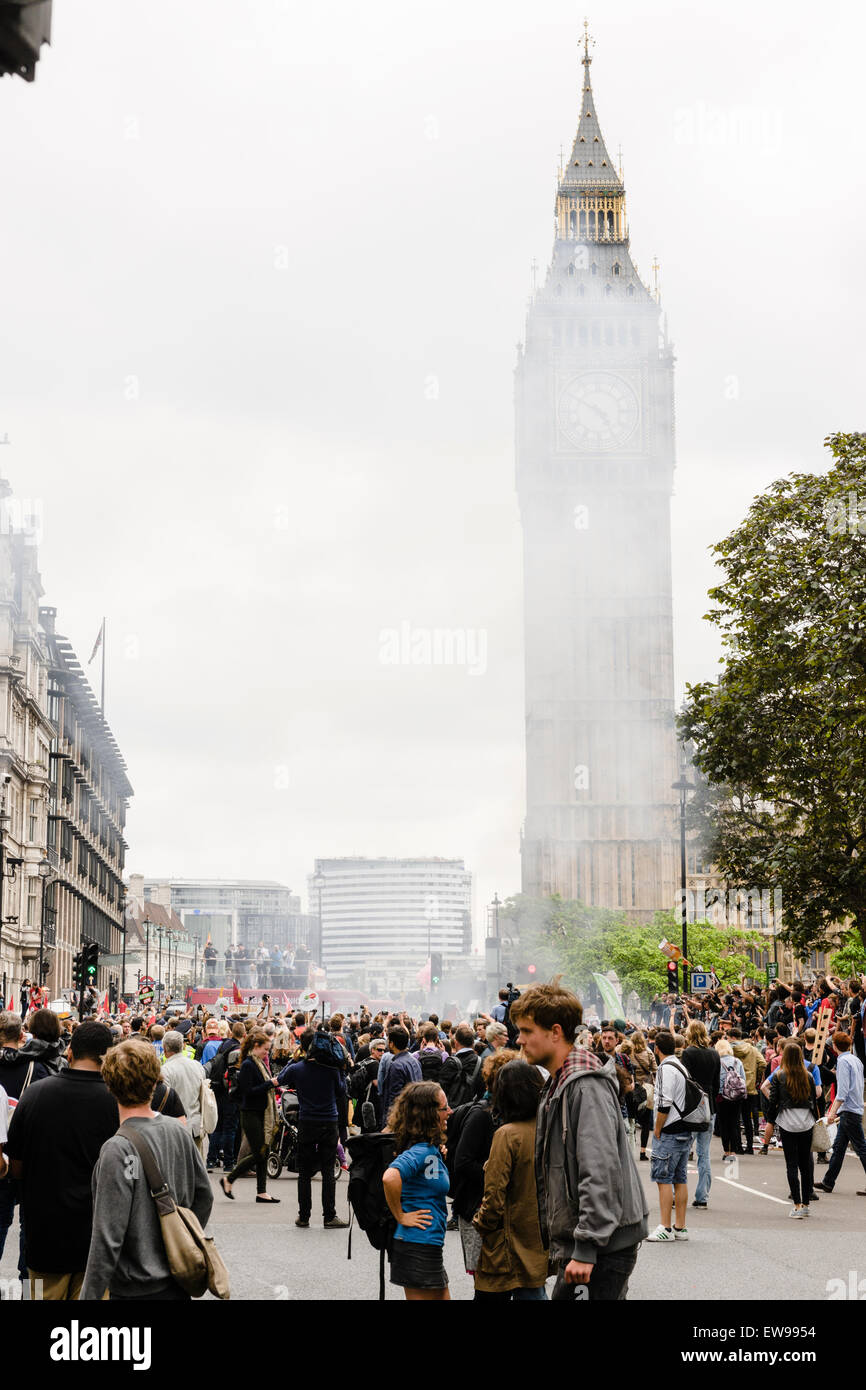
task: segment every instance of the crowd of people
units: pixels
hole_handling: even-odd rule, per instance
[[[234,984],[240,988],[293,990],[307,986],[312,958],[310,948],[305,944],[289,944],[284,946],[259,941],[257,945],[229,945],[222,954],[209,940],[203,951],[204,985],[209,988]]]
[[[741,987],[698,998],[657,995],[645,1023],[618,1018],[587,1023],[578,997],[555,981],[514,995],[504,989],[492,1012],[467,1019],[336,1013],[328,1019],[274,1012],[267,998],[256,1016],[209,1017],[205,1009],[98,1016],[80,1023],[39,1006],[27,1016],[0,1012],[0,1256],[18,1210],[20,1217],[18,1269],[36,1297],[51,1299],[181,1300],[189,1297],[166,1251],[157,1210],[137,1160],[143,1143],[178,1205],[192,1212],[208,1239],[214,1200],[236,1201],[235,1184],[255,1173],[255,1206],[270,1207],[280,1200],[268,1187],[268,1162],[280,1122],[280,1096],[292,1095],[297,1114],[297,1229],[308,1229],[313,1219],[313,1177],[319,1173],[323,1229],[346,1229],[336,1203],[336,1177],[347,1170],[350,1204],[364,1230],[388,1253],[391,1280],[413,1302],[450,1298],[444,1255],[447,1232],[456,1231],[477,1301],[624,1299],[641,1242],[674,1244],[688,1239],[688,1161],[693,1157],[699,1173],[691,1209],[709,1208],[713,1135],[725,1160],[782,1147],[794,1218],[803,1218],[819,1195],[832,1193],[849,1146],[866,1170],[863,1129],[865,981],[821,977],[808,987],[797,981],[758,992]],[[659,1220],[652,1231],[639,1163],[646,1161],[658,1194]]]

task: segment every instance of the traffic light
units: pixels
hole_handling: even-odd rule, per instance
[[[97,980],[99,946],[98,942],[88,942],[84,949],[84,978],[83,982],[85,986],[95,987]]]
[[[675,993],[679,993],[678,967],[678,963],[669,959],[667,963],[668,992]]]
[[[442,952],[431,952],[431,987],[436,986],[442,982],[443,973]]]
[[[84,962],[84,949],[83,947],[73,956],[72,979],[74,989],[79,990],[82,988]]]

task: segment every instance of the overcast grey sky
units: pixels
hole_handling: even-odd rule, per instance
[[[300,5],[296,0],[55,0],[52,48],[43,50],[35,84],[0,82],[3,303],[0,463],[19,497],[42,500],[45,600],[86,662],[103,613],[109,620],[107,712],[136,787],[128,827],[130,869],[150,874],[276,877],[302,892],[314,855],[462,855],[476,877],[476,929],[485,900],[519,888],[518,832],[524,808],[520,526],[514,489],[512,375],[534,256],[543,274],[552,248],[555,164],[577,128],[583,10],[564,0]],[[845,5],[622,3],[590,11],[596,107],[609,148],[623,147],[633,257],[646,280],[655,255],[677,358],[677,467],[673,516],[677,688],[714,672],[715,633],[701,621],[712,573],[707,548],[735,525],[755,493],[784,471],[824,467],[823,435],[862,424],[863,341],[862,12]],[[381,632],[403,624],[487,634],[484,669],[387,665],[380,660]]]

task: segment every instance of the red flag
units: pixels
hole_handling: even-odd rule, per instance
[[[240,1005],[243,1001],[242,996],[238,988],[236,981],[233,981],[233,1003]]]
[[[14,994],[10,994],[10,997],[8,1007],[8,1012],[15,1012]]]

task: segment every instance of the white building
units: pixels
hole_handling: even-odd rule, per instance
[[[329,985],[348,978],[393,971],[405,974],[421,969],[431,952],[441,952],[444,958],[459,956],[471,949],[471,910],[472,876],[461,860],[437,858],[394,859],[388,858],[316,859],[314,873],[308,877],[309,915],[322,919],[322,959]]]

